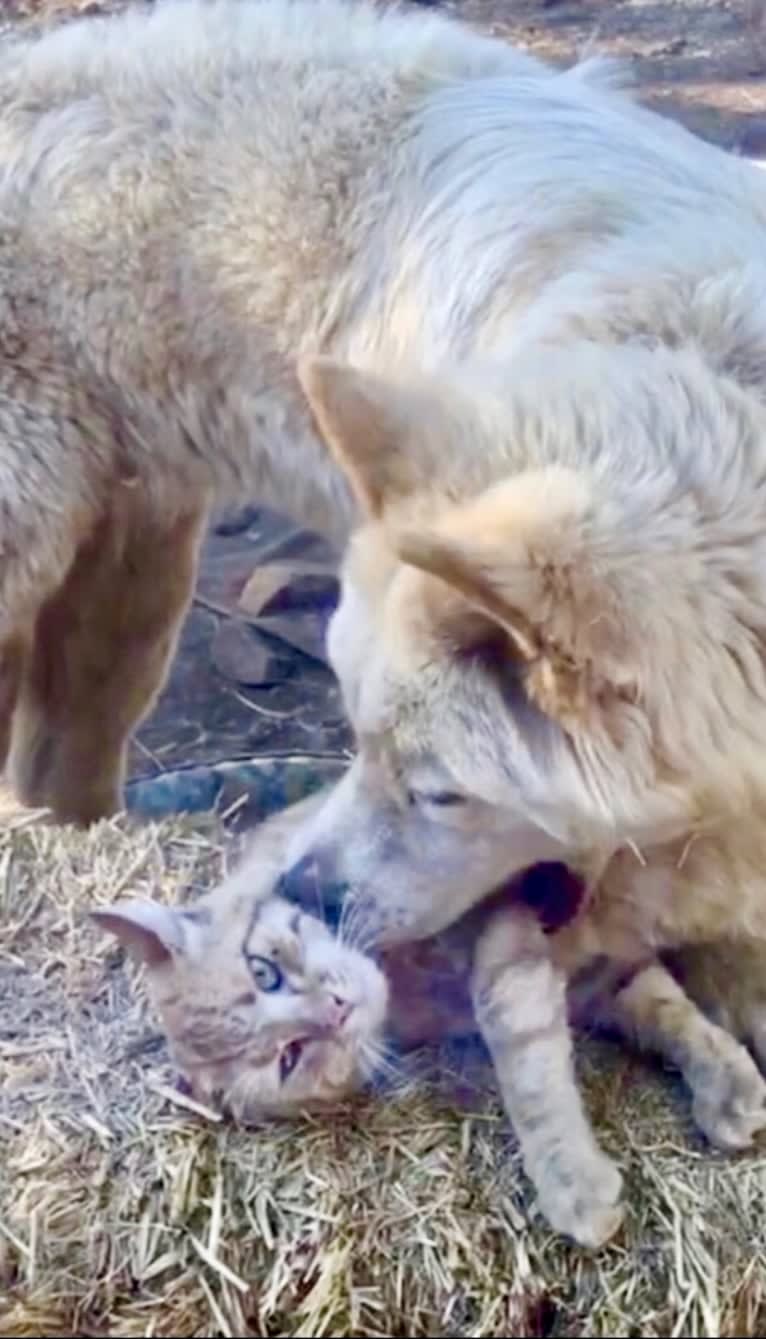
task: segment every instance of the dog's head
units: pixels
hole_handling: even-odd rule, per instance
[[[304,385],[325,438],[345,471],[366,517],[346,555],[341,602],[329,630],[329,652],[355,733],[359,752],[346,778],[293,847],[293,879],[342,876],[371,909],[380,934],[388,940],[430,934],[454,919],[497,883],[531,863],[679,833],[689,821],[693,798],[680,758],[667,745],[680,710],[672,698],[700,639],[693,606],[677,598],[679,556],[670,519],[661,555],[646,551],[645,535],[630,531],[630,482],[626,482],[627,512],[617,511],[592,456],[582,464],[543,464],[519,468],[519,415],[503,421],[502,397],[490,396],[482,405],[458,385],[396,387],[322,359],[303,369]],[[470,433],[475,464],[462,440]]]

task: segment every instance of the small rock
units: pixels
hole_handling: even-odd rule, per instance
[[[243,621],[231,620],[222,623],[216,631],[211,648],[211,659],[218,670],[229,680],[244,686],[261,686],[282,682],[294,669],[289,658],[270,648],[257,632]]]
[[[327,616],[320,611],[315,612],[303,612],[293,617],[283,616],[263,617],[257,621],[258,629],[324,665],[327,665],[326,642]]]
[[[221,784],[219,777],[210,767],[184,769],[130,783],[126,787],[126,810],[152,820],[180,813],[192,814],[211,811],[215,809]]]
[[[278,588],[273,595],[264,605],[262,611],[263,616],[294,611],[316,612],[334,609],[338,601],[339,593],[339,583],[335,574],[321,571],[312,572],[308,571],[303,573],[298,572],[284,585]]]
[[[276,613],[288,610],[310,608],[337,602],[338,588],[337,577],[323,565],[297,562],[276,562],[255,568],[241,593],[238,607],[254,619],[267,612]]]

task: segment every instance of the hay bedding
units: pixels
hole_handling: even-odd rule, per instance
[[[107,823],[84,835],[12,818],[0,831],[0,1329],[2,1335],[354,1335],[757,1335],[766,1332],[765,1157],[758,1153],[735,1159],[710,1154],[688,1128],[685,1102],[670,1078],[610,1047],[582,1047],[589,1102],[604,1140],[627,1171],[630,1213],[623,1239],[598,1257],[560,1243],[533,1218],[508,1127],[493,1098],[404,1079],[392,1094],[362,1098],[334,1117],[250,1132],[237,1130],[184,1105],[155,1026],[119,952],[83,920],[85,907],[128,893],[155,893],[169,900],[212,881],[222,869],[221,830],[210,820],[178,820],[140,827],[125,821]]]

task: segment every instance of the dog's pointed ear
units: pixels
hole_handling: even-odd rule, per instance
[[[302,359],[298,367],[298,376],[322,437],[346,477],[363,512],[369,518],[379,518],[389,503],[410,495],[419,486],[413,455],[406,448],[418,415],[417,396],[408,389],[326,357]]]
[[[432,629],[465,650],[502,634],[513,657],[524,666],[527,691],[541,709],[562,721],[580,718],[596,700],[616,695],[635,701],[641,676],[636,642],[631,625],[630,593],[624,587],[621,568],[609,560],[609,545],[594,526],[590,495],[578,477],[565,470],[531,472],[504,482],[456,509],[437,531],[394,531],[391,539],[401,561],[443,582],[424,596]]]
[[[157,967],[189,951],[191,921],[181,910],[152,901],[127,900],[108,907],[90,910],[89,917],[101,928],[112,934],[137,962],[152,967]]]
[[[396,536],[396,552],[401,561],[437,578],[465,598],[467,605],[506,633],[522,659],[531,662],[539,655],[539,636],[532,622],[521,610],[512,608],[507,602],[497,579],[497,555],[482,552],[475,547],[436,533],[404,530]]]

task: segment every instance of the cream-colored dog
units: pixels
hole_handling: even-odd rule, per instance
[[[387,386],[334,365],[313,365],[304,375],[318,415],[371,515],[348,552],[342,604],[331,628],[330,647],[359,743],[357,760],[314,820],[298,834],[280,891],[294,895],[307,885],[350,884],[370,925],[389,943],[434,933],[523,865],[553,857],[579,865],[592,886],[584,912],[547,942],[529,914],[507,912],[486,932],[478,968],[491,987],[474,1001],[530,1171],[551,1221],[586,1242],[613,1231],[620,1184],[615,1168],[575,1131],[576,1092],[562,1009],[566,984],[606,958],[614,985],[609,1021],[679,1065],[692,1091],[696,1122],[720,1147],[744,1147],[766,1124],[766,1085],[747,1052],[700,1012],[656,956],[658,949],[715,942],[725,963],[762,962],[766,924],[766,677],[764,673],[766,418],[756,387],[746,386],[744,316],[726,328],[743,340],[725,373],[725,349],[670,347],[640,339],[524,350],[499,374],[460,368],[449,381]],[[465,484],[456,469],[442,488],[435,466],[418,481],[411,469],[415,441],[466,443]],[[738,1034],[766,1064],[763,985],[753,974]],[[568,1153],[553,1160],[530,1127],[536,1122]],[[501,441],[504,423],[509,434],[491,475],[489,443]],[[524,1096],[546,1091],[546,1120]],[[476,462],[467,445],[481,453],[483,484],[475,494]],[[532,1069],[529,1037],[540,1041]],[[728,990],[742,995],[735,971]]]
[[[328,359],[304,361],[301,374],[314,415],[367,517],[347,551],[342,601],[328,641],[358,742],[358,755],[344,782],[293,844],[282,891],[298,892],[307,881],[347,882],[379,936],[389,943],[436,932],[527,863],[555,858],[578,864],[590,880],[591,898],[582,914],[547,946],[529,920],[501,927],[486,968],[549,961],[562,982],[600,954],[617,964],[616,1021],[679,1063],[694,1093],[697,1120],[716,1143],[742,1147],[766,1122],[766,1089],[748,1055],[706,1022],[654,956],[659,947],[727,940],[730,963],[766,936],[766,190],[762,176],[611,95],[601,94],[604,118],[553,94],[520,103],[499,80],[469,141],[447,115],[460,101],[451,93],[434,133],[451,168],[484,155],[472,185],[477,271],[497,276],[486,306],[495,330],[448,351],[439,366],[381,374]],[[484,1025],[512,1093],[515,1062],[500,1024],[529,1031],[550,1020],[551,978],[535,1004],[528,972],[523,997],[509,987],[506,1010]],[[411,283],[441,263],[445,302],[469,287],[453,220],[439,248],[419,254]],[[762,1003],[748,1021],[746,1040],[763,1047]],[[569,1185],[582,1206],[594,1193]]]
[[[317,435],[295,371],[300,354],[329,352],[380,371],[443,359],[483,345],[505,344],[516,300],[509,286],[514,258],[495,249],[514,187],[496,149],[514,142],[490,123],[507,101],[526,123],[581,110],[594,124],[624,114],[590,66],[560,75],[506,46],[436,16],[385,12],[366,0],[181,0],[108,17],[83,19],[40,37],[4,44],[0,53],[0,751],[24,800],[85,823],[120,807],[126,740],[161,688],[195,579],[199,539],[213,501],[243,494],[277,506],[342,541],[355,511],[345,482]]]
[[[751,305],[758,265],[747,266],[750,288],[730,252],[727,272],[671,285],[644,271],[639,292],[659,288],[655,336],[644,316],[629,330],[629,278],[619,274],[621,240],[593,259],[594,308],[617,301],[613,323],[588,315],[584,281],[572,322],[584,337],[531,341],[500,367],[461,365],[449,376],[386,382],[332,363],[314,363],[303,370],[315,412],[369,515],[345,561],[343,598],[328,640],[358,741],[358,757],[317,816],[295,836],[282,893],[347,883],[358,899],[359,915],[388,944],[438,932],[519,868],[553,858],[579,866],[591,886],[583,912],[548,941],[528,913],[504,914],[482,941],[479,970],[493,988],[474,1002],[514,1122],[524,1142],[525,1092],[546,1090],[547,1122],[571,1156],[565,1169],[526,1144],[527,1163],[552,1222],[591,1242],[613,1230],[620,1181],[607,1159],[594,1163],[572,1138],[576,1093],[562,1009],[566,983],[606,959],[614,986],[609,1021],[679,1065],[693,1093],[695,1119],[714,1144],[745,1147],[766,1124],[766,1085],[747,1051],[701,1013],[656,956],[659,949],[716,943],[722,962],[763,962],[766,915],[766,412],[758,376],[760,309]],[[751,973],[737,1033],[766,1065],[763,990]],[[542,1041],[533,1072],[521,1043],[532,1036]],[[452,468],[442,482],[436,451],[446,443]],[[753,204],[751,236],[766,238]],[[729,993],[743,995],[734,972]]]

